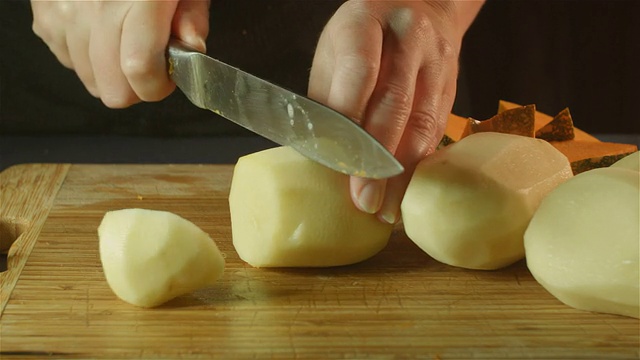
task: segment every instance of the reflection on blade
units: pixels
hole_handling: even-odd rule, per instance
[[[373,178],[385,178],[400,174],[404,170],[397,160],[378,142],[359,126],[343,115],[325,106],[202,54],[195,52],[170,48],[170,59],[172,63],[172,78],[192,102],[198,106],[212,111],[250,130],[279,144],[291,146],[302,154],[326,166],[349,175]]]

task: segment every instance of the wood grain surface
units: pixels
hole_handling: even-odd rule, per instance
[[[233,167],[208,165],[23,165],[2,173],[2,217],[19,216],[25,220],[26,235],[12,247],[9,270],[2,275],[2,295],[7,301],[0,319],[0,359],[23,358],[234,358],[471,359],[639,359],[639,320],[630,318],[575,310],[559,302],[534,281],[523,261],[500,271],[471,271],[443,265],[426,256],[405,236],[400,226],[393,234],[389,246],[372,259],[356,265],[327,269],[255,269],[242,262],[233,249],[227,198]],[[97,228],[106,210],[135,207],[172,211],[190,220],[209,233],[226,256],[227,264],[223,278],[214,286],[186,295],[155,309],[140,309],[118,300],[106,284],[99,259]],[[32,187],[28,194],[16,190],[15,184]]]

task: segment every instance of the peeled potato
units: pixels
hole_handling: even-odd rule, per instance
[[[492,132],[485,132],[471,135],[439,151],[420,162],[412,178],[402,203],[402,216],[407,236],[434,259],[450,265],[473,269],[498,269],[524,258],[523,234],[541,199],[559,184],[573,175],[567,158],[545,141],[533,138]]]
[[[106,280],[113,291],[121,300],[140,307],[151,307],[159,305],[171,299],[214,283],[223,275],[225,262],[221,253],[212,239],[196,225],[177,215],[169,212],[140,209],[123,209],[106,213],[98,229],[100,256]]]
[[[234,170],[229,199],[232,226],[233,244],[241,259],[255,267],[325,267],[352,264],[370,258],[386,246],[392,230],[392,225],[380,223],[375,216],[361,212],[354,205],[349,194],[349,177],[311,161],[289,147],[277,147],[248,155],[240,158]]]
[[[628,155],[611,165],[611,167],[615,168],[630,169],[628,170],[640,171],[640,151],[637,151],[629,155]]]
[[[545,198],[533,218],[525,234],[525,244],[527,264],[535,279],[553,295],[565,304],[579,309],[630,316],[639,318],[640,278],[639,252],[640,232],[640,173],[617,168],[603,168],[584,172],[561,185]]]

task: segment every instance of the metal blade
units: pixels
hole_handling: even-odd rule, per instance
[[[402,173],[403,167],[384,147],[363,129],[347,117],[317,102],[271,83],[191,49],[176,40],[171,40],[169,48],[169,74],[177,85],[196,106],[210,110],[278,144],[291,146],[303,155],[328,167],[349,175],[371,178],[387,178]]]

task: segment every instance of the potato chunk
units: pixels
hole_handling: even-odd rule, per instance
[[[100,255],[105,277],[112,290],[121,300],[140,307],[151,307],[159,305],[171,299],[214,283],[223,275],[225,262],[223,256],[212,239],[196,225],[177,215],[169,212],[141,209],[123,209],[106,213],[98,229]]]
[[[624,169],[602,168],[585,172],[562,184],[545,198],[533,218],[525,234],[525,244],[527,264],[535,279],[553,295],[565,304],[579,309],[624,315],[639,318],[640,278],[639,256],[640,228],[640,173]]]
[[[489,132],[484,132],[471,135],[439,151],[423,160],[418,166],[412,178],[402,203],[402,215],[406,233],[420,248],[437,260],[450,265],[474,269],[495,269],[506,266],[524,257],[523,234],[533,214],[543,197],[560,183],[573,176],[567,158],[543,140],[520,136]]]
[[[619,168],[631,170],[636,171],[640,171],[640,151],[637,151],[629,155],[627,155],[610,166],[614,168]]]
[[[349,177],[309,160],[289,147],[277,147],[248,155],[240,158],[234,170],[229,199],[234,246],[240,257],[254,267],[324,267],[350,264],[362,261],[376,254],[386,245],[392,230],[391,225],[381,223],[375,216],[361,212],[354,205],[349,194]]]

